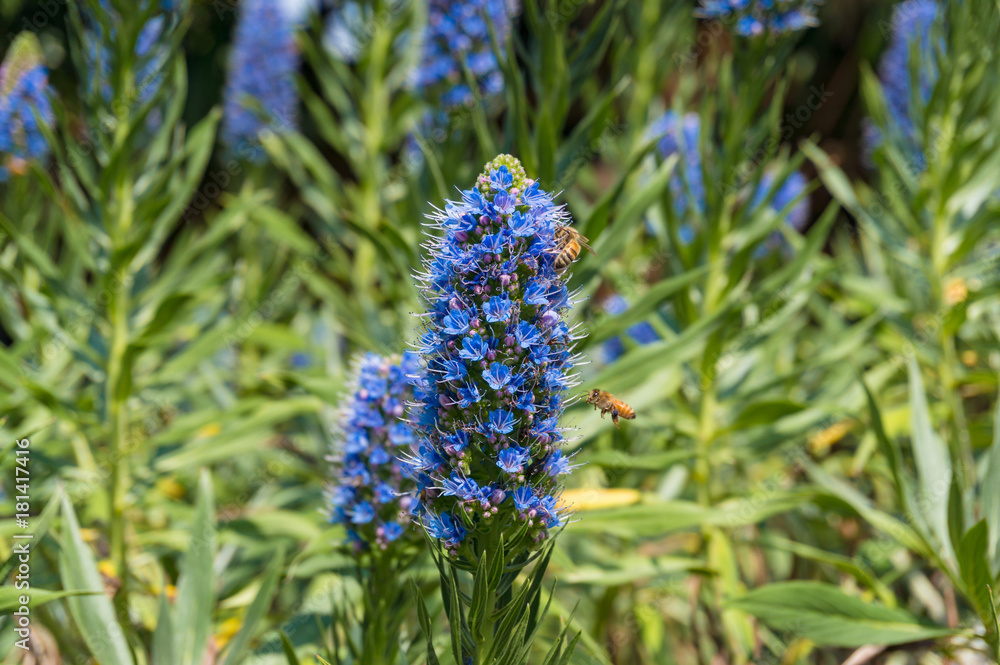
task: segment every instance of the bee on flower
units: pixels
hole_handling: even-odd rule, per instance
[[[578,336],[562,319],[572,300],[556,263],[559,252],[558,230],[568,224],[567,214],[538,183],[528,178],[517,159],[503,154],[488,164],[474,187],[430,217],[439,232],[428,244],[430,252],[421,275],[427,303],[426,323],[418,348],[424,373],[417,386],[411,417],[417,440],[405,462],[418,488],[420,522],[431,536],[440,540],[451,555],[474,557],[501,533],[512,551],[533,549],[566,520],[557,502],[561,489],[559,478],[573,468],[561,449],[563,434],[558,422],[565,405],[565,392],[576,383],[573,348]]]

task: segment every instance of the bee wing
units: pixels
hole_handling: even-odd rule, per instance
[[[595,251],[589,246],[587,238],[583,236],[578,234],[578,240],[581,246],[587,250],[590,253],[596,257],[597,255]]]

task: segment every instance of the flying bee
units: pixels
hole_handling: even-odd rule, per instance
[[[619,425],[619,417],[629,420],[635,419],[636,415],[632,407],[609,393],[598,389],[593,389],[587,395],[586,402],[601,410],[601,416],[603,420],[606,413],[610,412],[614,424],[618,429]]]
[[[587,239],[575,229],[566,225],[562,225],[555,229],[554,236],[558,249],[554,264],[556,270],[561,272],[578,259],[581,250],[585,249],[596,256],[595,252],[587,243]]]

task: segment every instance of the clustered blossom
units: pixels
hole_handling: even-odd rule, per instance
[[[486,97],[497,95],[503,90],[503,77],[494,54],[487,20],[492,24],[497,39],[502,46],[510,30],[512,17],[518,12],[517,0],[429,0],[428,23],[423,39],[423,59],[413,76],[417,89],[435,92],[444,106],[451,107],[472,103],[475,95],[466,82],[465,68],[471,73],[479,88],[476,94]]]
[[[368,352],[355,366],[351,394],[341,408],[334,455],[327,458],[332,462],[334,482],[327,492],[330,522],[346,526],[349,541],[358,552],[374,546],[384,550],[404,536],[408,529],[415,500],[412,495],[413,483],[405,477],[397,456],[415,442],[414,432],[404,418],[406,404],[413,396],[413,378],[419,371],[419,359],[409,351],[400,356],[385,358]]]
[[[125,102],[131,106],[144,103],[152,96],[162,82],[168,53],[163,44],[176,23],[176,3],[165,0],[158,2],[158,13],[147,20],[140,31],[135,44],[132,88],[125,93]],[[84,36],[84,59],[86,66],[85,84],[88,93],[96,95],[106,104],[112,101],[113,58],[115,50],[115,41],[119,39],[118,28],[121,18],[113,8],[109,0],[100,0],[100,5],[110,30],[106,33],[101,21],[90,13],[85,15],[86,29]],[[137,11],[146,12],[153,3],[144,0],[137,5]],[[158,118],[158,113],[152,112],[151,117]]]
[[[257,162],[263,161],[265,155],[258,136],[265,131],[279,131],[297,126],[297,97],[294,84],[294,77],[300,63],[300,52],[295,40],[295,22],[280,0],[246,0],[240,3],[240,14],[236,27],[233,47],[230,55],[228,79],[224,95],[224,122],[222,132],[222,141],[239,156]]]
[[[0,68],[0,182],[6,182],[12,174],[24,173],[28,161],[40,160],[48,154],[49,147],[38,123],[38,118],[49,127],[52,123],[53,115],[49,94],[48,75],[37,39],[32,33],[22,33],[13,42]]]
[[[648,321],[641,321],[626,329],[626,335],[638,344],[643,345],[650,344],[659,340],[660,336]],[[625,345],[621,337],[615,336],[605,342],[602,346],[603,361],[609,363],[621,357],[625,352]],[[613,294],[604,300],[602,307],[605,313],[613,316],[622,314],[628,310],[628,302],[619,294]]]
[[[455,556],[476,533],[501,532],[511,547],[533,548],[566,519],[558,503],[561,484],[558,478],[572,469],[561,448],[563,433],[558,424],[566,390],[575,384],[573,346],[577,337],[563,320],[562,314],[570,304],[570,294],[553,264],[558,250],[553,231],[569,221],[566,212],[534,181],[527,178],[518,160],[503,154],[488,164],[474,187],[431,217],[434,226],[445,234],[430,241],[424,272],[418,277],[424,286],[429,312],[419,345],[425,371],[415,398],[411,417],[418,440],[406,462],[416,482],[421,504],[417,511],[424,528]]]
[[[785,222],[799,231],[803,231],[808,221],[811,210],[809,200],[804,195],[808,186],[808,181],[802,173],[796,171],[791,173],[781,182],[776,182],[776,174],[772,171],[767,171],[763,175],[750,203],[751,209],[755,209],[762,205],[766,199],[770,197],[769,207],[776,213],[786,212]]]
[[[933,0],[907,0],[895,6],[892,21],[892,32],[888,46],[881,59],[878,70],[888,109],[888,134],[904,151],[917,170],[925,169],[925,158],[916,129],[915,118],[918,112],[914,104],[925,104],[929,99],[938,75],[931,48],[930,37],[931,28],[941,13],[940,5]],[[883,133],[869,122],[865,129],[866,148],[869,153],[882,143]],[[911,76],[911,60],[916,56],[915,68],[919,78],[918,89],[914,95],[914,82]]]
[[[675,209],[680,216],[691,207],[703,214],[705,209],[705,190],[701,154],[699,149],[700,131],[700,117],[695,113],[688,113],[681,117],[674,111],[668,111],[651,125],[649,132],[654,137],[658,137],[658,148],[664,158],[680,153],[680,162],[671,177],[670,186]]]
[[[669,111],[650,126],[650,134],[658,139],[658,147],[662,157],[666,158],[680,152],[680,161],[671,178],[670,187],[675,213],[682,217],[705,215],[706,205],[702,155],[699,146],[701,128],[699,115],[687,112],[681,119],[674,111]],[[751,211],[756,209],[769,199],[769,207],[777,214],[785,213],[785,221],[794,228],[801,231],[808,221],[810,210],[809,201],[803,196],[809,182],[800,172],[793,172],[777,183],[774,170],[767,170],[761,177],[760,183],[749,198]],[[683,226],[682,236],[692,237],[690,230]],[[793,201],[797,202],[790,209],[786,209]]]
[[[754,37],[799,31],[818,24],[815,12],[820,0],[703,0],[699,9],[699,15],[705,18],[714,18],[734,23],[734,31],[741,36]]]

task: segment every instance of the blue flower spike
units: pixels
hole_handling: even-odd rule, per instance
[[[537,548],[567,517],[558,500],[561,490],[560,478],[573,468],[562,451],[563,431],[557,424],[564,408],[566,391],[575,384],[573,347],[579,336],[563,320],[572,298],[554,264],[558,250],[554,231],[570,221],[564,208],[553,203],[552,196],[527,177],[518,159],[502,154],[488,164],[473,187],[430,217],[437,232],[428,243],[429,255],[418,278],[423,285],[428,310],[420,350],[424,380],[419,380],[410,416],[417,439],[406,461],[409,476],[417,482],[419,519],[430,536],[439,540],[452,557],[475,562],[487,547],[503,538],[505,553],[515,558]]]
[[[224,94],[224,122],[221,134],[223,143],[240,157],[259,163],[264,161],[266,154],[260,144],[261,137],[270,132],[279,132],[297,127],[298,117],[298,99],[295,89],[294,78],[300,62],[300,52],[295,40],[295,22],[280,0],[246,0],[240,3],[240,11],[229,63],[229,77]]]
[[[697,15],[701,17],[721,20],[739,36],[751,38],[797,32],[817,25],[816,9],[821,0],[702,0]]]
[[[33,33],[25,32],[18,35],[12,43],[0,69],[0,182],[6,182],[10,177],[25,174],[29,162],[43,160],[49,152],[49,146],[39,126],[39,121],[50,127],[54,118],[50,98],[51,90],[48,83],[48,73],[43,61],[40,44]]]
[[[502,47],[510,30],[512,18],[520,8],[515,0],[430,0],[428,10],[428,22],[423,45],[423,56],[420,67],[414,72],[414,84],[417,90],[432,93],[439,98],[445,108],[471,104],[476,97],[490,98],[502,92],[504,83],[503,76],[494,54],[487,19],[492,25],[497,39]],[[478,88],[474,90],[467,85],[465,70],[470,72]]]
[[[405,420],[405,404],[413,398],[413,379],[419,371],[419,359],[410,351],[399,356],[386,358],[370,353],[361,357],[354,368],[350,394],[341,408],[335,439],[335,452],[328,459],[332,464],[333,482],[326,492],[329,521],[347,527],[348,542],[356,552],[388,549],[409,533],[414,540],[416,533],[409,529],[416,500],[412,493],[415,484],[406,476],[397,456],[415,443],[415,435]]]
[[[869,121],[865,125],[863,137],[867,156],[872,154],[883,142],[886,136],[902,150],[915,172],[922,172],[926,167],[926,156],[917,128],[922,105],[927,105],[939,76],[931,46],[931,28],[942,12],[940,5],[934,0],[906,0],[893,7],[892,30],[888,46],[882,56],[878,69],[888,111],[888,128],[879,128]],[[919,79],[915,82],[911,74],[911,63],[912,59]]]

